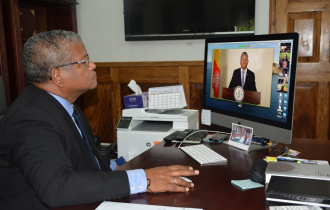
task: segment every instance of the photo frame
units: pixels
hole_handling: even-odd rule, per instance
[[[228,142],[228,145],[238,148],[243,150],[248,151],[251,144],[253,133],[253,128],[237,124],[233,123],[232,124],[232,130],[230,138]]]

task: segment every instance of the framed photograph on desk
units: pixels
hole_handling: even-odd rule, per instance
[[[228,145],[241,149],[247,151],[249,148],[253,134],[253,128],[240,125],[233,123],[232,126],[232,130],[231,135],[228,142]]]

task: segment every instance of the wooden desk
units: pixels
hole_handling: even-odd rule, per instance
[[[131,160],[119,169],[122,170],[145,168],[176,164],[189,165],[200,171],[200,175],[193,177],[188,177],[193,181],[195,185],[194,189],[187,193],[163,193],[156,195],[149,193],[143,193],[119,199],[114,199],[113,201],[133,203],[183,207],[188,207],[203,208],[204,210],[235,209],[268,209],[265,202],[265,187],[242,191],[231,185],[231,180],[241,180],[249,178],[249,172],[251,164],[257,159],[261,159],[268,155],[277,156],[282,145],[264,150],[246,152],[223,144],[206,144],[229,160],[226,164],[211,166],[201,166],[195,161],[179,149],[176,144],[165,144],[162,142]],[[326,160],[330,161],[330,141],[320,140],[294,139],[289,148],[303,152],[298,157],[302,158],[313,159]],[[95,209],[100,203],[89,204],[66,207],[56,208],[57,209]]]

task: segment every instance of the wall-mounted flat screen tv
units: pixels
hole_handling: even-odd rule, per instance
[[[124,0],[125,41],[150,40],[164,40],[187,39],[203,39],[212,37],[216,37],[232,35],[254,35],[255,0]]]

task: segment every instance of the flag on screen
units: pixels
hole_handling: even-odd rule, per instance
[[[213,67],[212,82],[212,86],[215,98],[218,98],[219,94],[220,76],[220,49],[217,49],[213,50]]]

